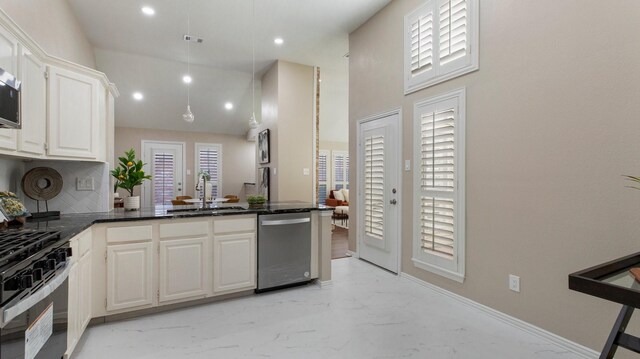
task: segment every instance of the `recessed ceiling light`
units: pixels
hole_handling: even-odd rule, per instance
[[[233,109],[233,104],[231,102],[227,102],[227,104],[226,102],[224,106],[225,108],[225,109],[229,110]]]
[[[189,84],[192,82],[192,77],[189,75],[184,75],[182,79],[184,83]]]
[[[284,41],[281,37],[277,37],[274,39],[274,43],[277,45],[281,45],[285,42]]]
[[[133,95],[132,95],[135,100],[140,101],[144,98],[143,94],[139,92],[134,92]]]
[[[142,13],[148,16],[152,16],[155,15],[155,10],[152,8],[148,6],[145,6],[141,8]]]

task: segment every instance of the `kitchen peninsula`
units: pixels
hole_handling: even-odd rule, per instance
[[[136,211],[115,210],[111,212],[63,215],[60,219],[46,222],[27,222],[26,229],[53,230],[60,231],[61,238],[70,240],[73,255],[69,275],[69,325],[67,354],[71,354],[89,322],[104,322],[223,299],[252,294],[256,288],[258,273],[257,268],[259,219],[284,215],[303,214],[310,218],[311,240],[309,280],[317,280],[321,285],[330,282],[331,241],[330,224],[331,208],[303,203],[267,203],[263,209],[251,209],[245,204],[222,205],[205,209],[192,206],[164,206]]]

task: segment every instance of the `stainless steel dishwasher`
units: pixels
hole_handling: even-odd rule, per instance
[[[259,224],[258,231],[258,276],[256,293],[305,283],[310,281],[311,243],[311,217],[309,212],[295,213],[260,215],[258,219]]]

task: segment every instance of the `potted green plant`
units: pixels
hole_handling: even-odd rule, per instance
[[[142,184],[144,180],[152,179],[150,175],[146,175],[143,169],[144,163],[140,160],[135,160],[135,151],[132,147],[129,151],[125,151],[125,155],[119,158],[119,166],[111,171],[112,176],[116,179],[115,186],[126,190],[130,195],[124,199],[124,206],[125,210],[138,210],[140,207],[140,196],[134,196],[134,188]]]
[[[626,187],[630,188],[639,189],[640,191],[640,187],[637,186],[640,185],[640,177],[628,175],[624,175],[623,177],[624,177],[628,180],[636,183],[638,185],[630,186],[626,186]]]
[[[249,196],[247,199],[248,205],[249,203],[249,208],[263,208],[266,201],[265,197],[261,195],[258,195],[254,196]]]

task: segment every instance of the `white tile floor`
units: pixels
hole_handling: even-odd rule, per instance
[[[88,329],[74,355],[76,359],[123,358],[302,358],[306,359],[321,358],[493,358],[576,358],[580,357],[542,339],[517,329],[434,291],[353,258],[333,260],[333,286],[322,288],[313,285],[210,304],[119,322],[100,325]]]

